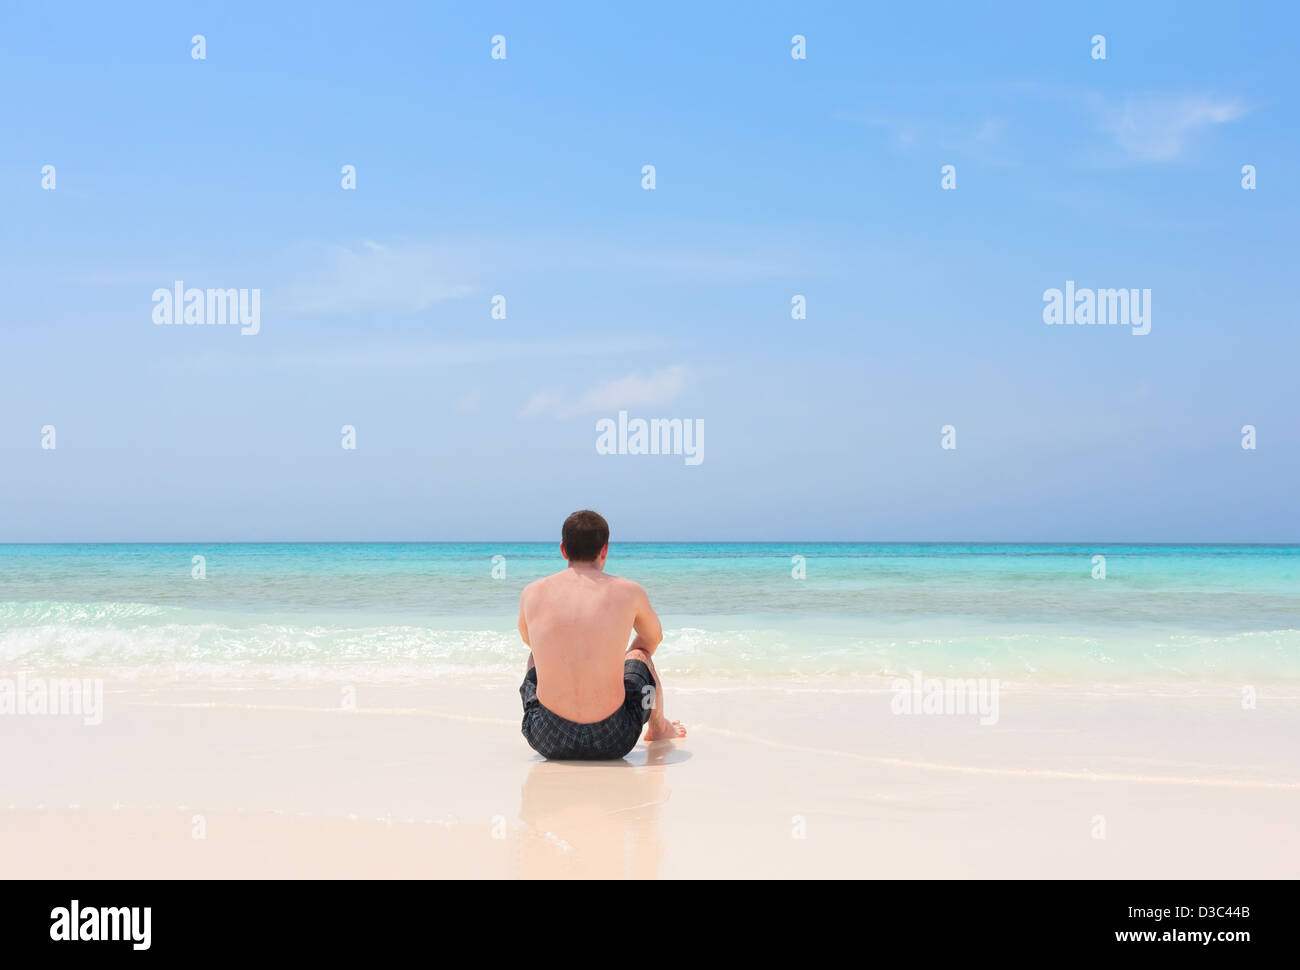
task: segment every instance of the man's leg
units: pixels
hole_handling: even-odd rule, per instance
[[[649,654],[638,648],[632,648],[627,651],[625,659],[638,659],[647,666],[654,681],[654,704],[647,722],[647,732],[644,738],[646,742],[683,737],[686,735],[686,730],[679,721],[668,722],[664,714],[664,702],[662,686],[657,671]]]

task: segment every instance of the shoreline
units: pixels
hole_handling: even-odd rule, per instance
[[[668,685],[668,711],[691,731],[684,741],[639,744],[626,761],[611,763],[546,763],[520,737],[517,681],[487,676],[472,683],[355,683],[354,710],[344,709],[338,684],[108,682],[103,723],[91,728],[69,717],[0,716],[0,763],[8,780],[0,844],[14,877],[542,877],[546,876],[679,877],[1293,878],[1300,874],[1300,850],[1290,837],[1300,805],[1300,699],[1279,699],[1262,690],[1255,710],[1245,710],[1228,687],[1216,696],[1073,695],[1041,690],[1009,691],[996,724],[981,726],[969,716],[896,715],[872,693],[791,690],[789,685]]]

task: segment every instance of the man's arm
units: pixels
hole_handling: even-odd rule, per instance
[[[637,607],[633,625],[636,636],[627,649],[642,649],[647,655],[652,655],[663,639],[662,627],[659,619],[650,604],[648,596],[643,588],[636,585]]]
[[[525,645],[531,647],[524,609],[524,594],[521,594],[520,607],[519,615],[517,625],[521,638]],[[526,670],[532,669],[535,665],[533,655],[530,649]],[[527,593],[527,587],[524,592]]]

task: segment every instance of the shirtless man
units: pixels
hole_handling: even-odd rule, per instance
[[[518,629],[530,652],[526,675],[520,691],[524,707],[522,732],[532,748],[548,759],[620,759],[633,749],[644,725],[646,742],[685,737],[686,731],[679,722],[665,719],[659,678],[651,657],[663,638],[661,625],[643,588],[633,581],[604,574],[609,538],[609,525],[598,513],[586,510],[572,513],[563,525],[560,552],[568,562],[567,569],[529,584],[522,593]],[[628,645],[629,632],[635,631],[635,639]]]

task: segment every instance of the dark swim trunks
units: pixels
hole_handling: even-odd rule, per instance
[[[587,723],[573,722],[559,716],[542,705],[537,698],[537,675],[535,667],[529,669],[520,688],[523,707],[522,733],[534,750],[548,759],[569,760],[618,760],[628,754],[636,744],[654,705],[654,680],[646,663],[630,658],[624,665],[625,700],[618,710],[602,721]]]

